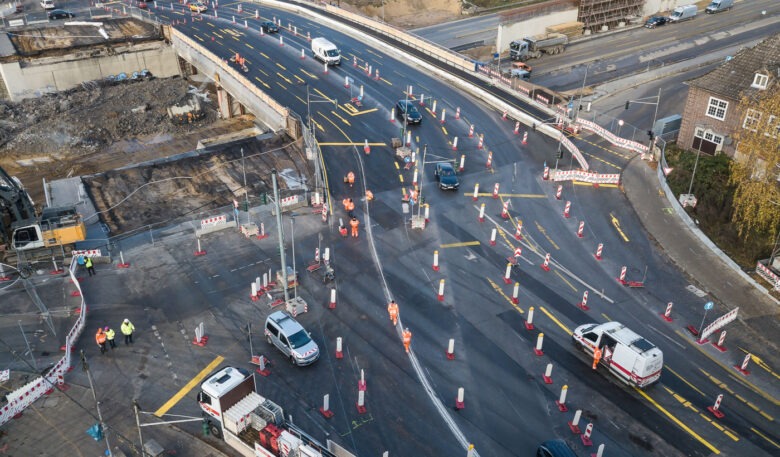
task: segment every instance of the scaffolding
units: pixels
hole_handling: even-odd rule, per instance
[[[581,0],[578,13],[578,21],[584,23],[584,28],[593,31],[597,31],[606,25],[611,29],[617,26],[622,22],[625,23],[642,16],[644,0]]]

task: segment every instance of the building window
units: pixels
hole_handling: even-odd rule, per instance
[[[755,88],[762,89],[762,90],[767,88],[769,78],[768,75],[765,75],[760,73],[756,73],[754,77],[754,80],[751,86],[751,87]]]
[[[710,96],[706,115],[722,121],[725,119],[728,105],[728,102]]]
[[[695,133],[696,137],[715,144],[718,145],[723,145],[724,137],[720,135],[714,133],[710,130],[706,130],[702,128],[697,127]]]
[[[770,115],[767,121],[767,130],[763,133],[767,136],[771,136],[773,138],[778,138],[778,135],[780,135],[780,116]]]
[[[752,109],[748,109],[746,115],[745,119],[743,123],[743,128],[750,130],[755,132],[756,131],[761,119],[762,113],[756,110]]]

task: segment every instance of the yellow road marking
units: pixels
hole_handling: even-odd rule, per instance
[[[665,369],[670,372],[681,380],[687,385],[704,397],[706,397],[706,395],[692,384],[685,379],[683,377],[668,366],[664,366]]]
[[[293,77],[294,77],[301,83],[305,83],[305,80],[304,80],[300,77],[299,76],[294,74]]]
[[[246,46],[251,49],[255,49],[254,48],[251,44],[248,43],[245,43],[245,47]]]
[[[558,250],[560,249],[558,245],[547,235],[546,228],[545,230],[538,221],[534,221],[538,231],[543,234],[543,235],[554,248],[554,249]]]
[[[363,146],[366,144],[364,143],[339,142],[320,142],[319,145],[322,146]],[[386,146],[386,143],[382,142],[377,143],[373,143],[369,142],[369,146]]]
[[[215,31],[212,33],[219,38],[222,39],[224,39],[224,37],[217,32]],[[232,51],[231,52],[232,54]]]
[[[343,105],[339,105],[339,108],[345,111],[352,116],[356,116],[370,113],[374,112],[378,110],[377,108],[368,109],[363,111],[359,111],[352,105],[347,103],[343,104],[348,107],[346,109]]]
[[[751,427],[751,431],[752,431],[773,445],[778,448],[780,448],[780,445],[769,438],[757,430],[755,428]]]
[[[341,116],[335,111],[331,110],[330,113],[336,117],[348,126],[352,126],[351,125],[346,119]]]
[[[611,213],[610,214],[611,222],[612,224],[618,232],[625,242],[629,242],[629,239],[621,229],[619,220]]]
[[[306,101],[301,98],[301,97],[297,95],[295,96],[301,103],[306,104]]]
[[[204,42],[204,39],[202,38],[198,35],[194,35],[195,37],[196,38],[202,42]]]
[[[574,185],[583,186],[593,186],[593,183],[586,182],[580,181],[572,181],[573,186]],[[617,188],[618,186],[617,184],[603,183],[598,185],[600,186],[598,187],[609,188]]]
[[[759,414],[763,416],[768,420],[770,421],[774,421],[773,417],[762,411],[759,411]]]
[[[384,82],[389,85],[392,86],[393,84],[389,81],[383,78],[380,78],[381,81]]]
[[[447,136],[448,134],[448,133],[445,127],[442,124],[441,128],[444,135]]]
[[[719,455],[720,451],[707,441],[696,433],[650,397],[646,392],[638,388],[634,388],[634,390],[648,401],[658,410],[665,415],[682,429],[691,435],[695,439],[701,443],[712,452]]]
[[[315,88],[314,90],[317,94],[326,99],[330,100],[330,97],[329,97],[318,89]]]
[[[276,84],[279,85],[282,89],[286,91],[287,89],[288,88],[284,86],[284,85],[277,81]]]
[[[399,174],[398,176],[399,178],[399,180],[402,184],[404,181],[403,175]]]
[[[262,52],[259,52],[259,54],[265,58],[270,60],[269,56]]]
[[[612,319],[608,318],[610,317],[605,314],[606,313],[601,313],[601,314],[605,319],[605,320],[609,322],[610,321],[612,321]]]
[[[287,70],[285,66],[284,66],[278,62],[275,62],[276,65],[283,70]]]
[[[583,154],[588,156],[593,159],[603,163],[614,168],[618,169],[622,168],[620,166],[612,163],[608,161],[589,153],[583,151]]]
[[[212,27],[215,27],[215,25],[210,22],[207,22],[206,24]]]
[[[277,76],[279,77],[289,84],[293,85],[292,81],[283,75],[281,73],[277,72]]]
[[[751,361],[756,365],[760,367],[769,373],[776,378],[780,379],[780,375],[774,372],[760,357],[756,355],[751,353]],[[746,354],[749,352],[741,347],[738,348]]]
[[[268,89],[270,89],[270,86],[259,78],[259,77],[256,76],[255,78],[258,82],[262,84]]]
[[[221,356],[218,356],[185,385],[172,397],[153,414],[158,417],[162,416],[174,406],[195,387],[225,359]]]
[[[476,246],[481,244],[480,241],[470,241],[468,242],[463,242],[446,244],[442,244],[441,243],[440,248],[452,248],[459,247],[472,246]]]
[[[397,170],[400,170],[400,166],[398,162],[396,161],[393,162]]]
[[[504,198],[546,198],[546,195],[542,194],[504,194],[498,193],[499,197]],[[492,197],[493,193],[478,193],[478,197]],[[473,197],[473,192],[465,193],[462,195],[466,196]]]
[[[562,276],[556,269],[554,273],[570,287],[570,288],[576,292],[577,292],[577,289],[563,276]]]
[[[539,310],[541,311],[550,319],[561,328],[565,332],[570,335],[572,333],[570,329],[563,324],[548,311],[543,306],[539,306]]]
[[[316,75],[309,72],[303,69],[301,69],[299,70],[307,76],[313,79],[320,79]]]
[[[509,302],[520,314],[524,314],[524,312],[517,304],[513,303],[512,299],[504,293],[500,286],[489,278],[486,278],[490,284],[492,288]]]
[[[267,77],[269,77],[269,74],[260,68],[256,68],[256,70],[257,70]]]

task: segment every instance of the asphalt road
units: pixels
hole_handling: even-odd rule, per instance
[[[323,153],[337,218],[345,216],[338,203],[345,196],[355,197],[362,226],[359,239],[338,237],[333,217],[323,235],[323,246],[330,247],[337,274],[338,306],[333,312],[325,308],[329,291],[316,279],[304,278],[300,293],[310,302],[310,312],[299,318],[323,349],[323,359],[304,370],[289,366],[277,353],[269,352],[275,373],[259,382],[261,393],[279,402],[301,427],[320,438],[330,436],[361,455],[460,455],[466,452],[456,437],[465,437],[484,456],[529,455],[543,439],[565,437],[579,453],[589,452],[567,428],[572,413],[560,413],[553,402],[567,384],[569,409],[583,409],[585,422],[594,422],[594,443],[606,443],[608,455],[774,455],[779,438],[770,418],[778,416],[777,387],[762,376],[744,382],[729,366],[733,359],[696,346],[677,326],[666,325],[658,315],[668,301],[677,303],[680,320],[698,321],[704,299],[692,293],[689,280],[659,253],[618,188],[563,184],[563,200],[555,199],[555,187],[540,178],[543,161],[553,165],[557,143],[532,132],[524,146],[509,120],[437,79],[351,36],[329,30],[320,24],[264,8],[263,17],[275,16],[314,36],[325,36],[339,44],[348,60],[325,74],[322,64],[299,56],[306,39],[283,30],[284,47],[276,36],[260,36],[252,18],[250,31],[225,19],[234,5],[220,5],[220,20],[193,21],[179,9],[158,13],[187,22],[178,27],[224,59],[238,52],[248,57],[248,78],[283,104],[306,116],[306,92],[338,100],[338,106],[316,102],[310,107]],[[131,363],[104,368],[103,382],[118,375],[125,380],[110,392],[119,409],[125,391],[160,406],[218,353],[234,364],[245,364],[249,354],[242,326],[252,320],[256,336],[268,307],[248,300],[248,283],[269,267],[277,268],[274,238],[250,243],[233,234],[208,237],[208,258],[192,258],[186,231],[173,228],[160,234],[155,246],[133,251],[137,270],[109,274],[100,288],[84,292],[97,297],[90,320],[101,321],[118,312],[129,315],[144,332],[164,344],[163,363],[159,347],[137,350]],[[620,320],[663,349],[667,366],[660,384],[643,393],[619,386],[613,379],[591,371],[589,361],[570,346],[570,330],[581,323]],[[422,125],[411,127],[414,148],[426,151],[426,162],[466,159],[459,192],[436,190],[429,163],[419,168],[422,194],[430,205],[430,224],[424,231],[412,230],[400,199],[403,187],[409,188],[413,172],[400,169],[387,144],[400,133],[399,121],[390,122],[390,109],[411,84],[415,94],[437,99],[437,113],[427,101]],[[296,263],[302,265],[311,259],[324,225],[315,214],[296,218]],[[402,323],[414,332],[412,357],[403,353],[398,330],[391,327],[384,307],[391,297],[400,304]],[[596,162],[619,165],[631,159],[627,154],[584,139],[576,140]],[[735,393],[726,419],[715,425],[705,409],[725,387]],[[369,416],[356,414],[354,404],[360,368],[367,372]],[[188,344],[194,324],[203,320],[211,340],[204,352]],[[330,393],[337,420],[325,421],[315,412],[324,393]],[[628,279],[644,281],[645,289],[626,289],[614,280],[622,266],[628,267]],[[520,246],[523,252],[506,285],[503,280],[507,259]],[[176,404],[171,413],[198,415],[197,403],[188,399]],[[337,361],[331,355],[337,335],[346,339],[345,360]],[[381,72],[378,81],[351,65],[353,57]],[[466,389],[466,409],[452,412],[458,386]],[[522,325],[533,305],[537,331],[527,332]],[[348,188],[341,179],[349,169],[359,175],[355,188]],[[540,378],[548,362],[553,364],[553,385],[545,385]],[[446,360],[444,353],[448,339],[455,338],[456,360]],[[466,135],[472,123],[488,147],[477,149],[477,140]],[[539,331],[544,333],[544,357],[532,351]],[[552,272],[539,268],[547,252],[553,257]],[[145,367],[154,364],[160,377],[149,383]],[[501,201],[510,201],[510,220],[501,219]],[[521,285],[518,305],[510,300],[514,281]],[[605,244],[604,261],[592,257],[598,243]],[[431,269],[433,250],[439,250],[441,269]],[[377,199],[369,204],[362,199],[365,189],[372,189]],[[361,107],[348,101],[364,86]],[[475,203],[470,196],[477,182],[484,194]],[[587,289],[589,312],[576,307]],[[513,239],[518,221],[523,222],[523,241]],[[562,217],[564,201],[572,201],[571,218]],[[436,299],[440,279],[445,279],[445,299]],[[487,243],[494,226],[499,232],[496,247]],[[489,198],[495,183],[499,185],[502,199]],[[558,165],[569,169],[573,161],[567,154]],[[373,145],[369,156],[362,151],[364,139]],[[585,222],[584,237],[576,236],[579,221]],[[486,167],[488,151],[492,151],[492,167]],[[486,220],[477,220],[484,203]],[[451,147],[455,135],[459,140],[457,152]],[[458,106],[463,118],[453,119]],[[121,421],[118,411],[109,420]]]

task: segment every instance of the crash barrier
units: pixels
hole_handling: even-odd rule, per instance
[[[570,152],[572,156],[576,158],[581,168],[585,170],[589,170],[589,165],[582,154],[573,142],[561,132],[561,137],[560,141],[562,146]]]
[[[284,198],[280,198],[279,205],[281,209],[282,213],[310,205],[309,204],[304,195],[296,194]],[[276,215],[275,208],[272,208],[272,214]]]
[[[591,121],[579,118],[577,122],[583,129],[588,130],[600,136],[616,146],[620,147],[642,154],[648,153],[649,149],[648,147],[640,143],[617,136],[606,129]]]
[[[229,220],[225,214],[222,214],[217,216],[209,217],[200,221],[200,227],[195,232],[197,237],[218,231],[228,228],[236,228],[236,220]]]
[[[756,273],[773,285],[773,289],[780,292],[780,276],[776,275],[773,271],[759,261],[758,261],[756,265]]]
[[[551,172],[551,179],[554,181],[580,181],[595,184],[620,184],[620,174],[604,174],[579,170],[558,170]]]
[[[489,77],[499,81],[507,85],[507,86],[511,85],[511,78],[505,76],[501,74],[501,72],[497,70],[492,67],[490,67],[483,65],[477,65],[477,71]],[[528,95],[528,93],[525,94]]]
[[[78,317],[73,327],[66,336],[64,347],[64,355],[44,376],[37,378],[18,389],[6,394],[7,403],[0,408],[0,426],[21,414],[27,407],[57,386],[64,387],[64,375],[72,368],[71,364],[72,350],[85,326],[87,310],[80,285],[75,274],[77,266],[76,257],[73,257],[68,271],[70,282],[77,288],[80,304],[77,309]]]

